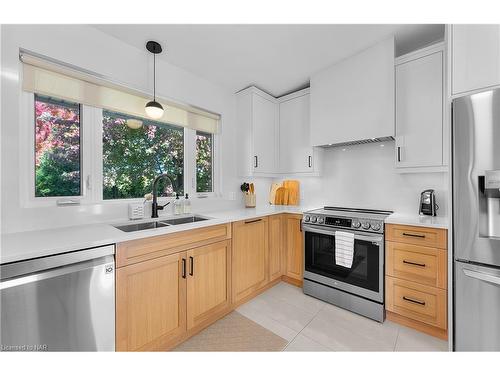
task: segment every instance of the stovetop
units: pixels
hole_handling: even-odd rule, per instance
[[[392,213],[392,211],[365,209],[337,207],[326,206],[322,208],[305,212],[304,217],[304,223],[325,227],[341,229],[349,229],[361,231],[380,233],[384,233],[384,219]]]

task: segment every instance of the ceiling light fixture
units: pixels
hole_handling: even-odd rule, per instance
[[[146,104],[145,109],[146,113],[150,118],[154,119],[158,119],[163,116],[164,110],[161,104],[156,101],[156,62],[155,64],[156,54],[162,53],[162,48],[160,44],[154,41],[147,41],[146,46],[147,50],[153,54],[154,60],[154,73],[153,80],[154,88],[153,92],[154,94],[153,101],[150,101]]]

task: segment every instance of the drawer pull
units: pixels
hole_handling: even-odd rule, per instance
[[[253,223],[257,222],[262,221],[262,218],[260,218],[258,219],[245,221],[244,223],[247,224]]]
[[[425,235],[414,234],[410,233],[403,232],[403,234],[402,232],[403,236],[406,236],[420,238],[425,238]]]
[[[189,275],[192,276],[193,276],[194,272],[194,259],[191,255],[189,258],[190,258],[190,268]]]
[[[411,265],[413,265],[421,267],[426,267],[426,264],[424,263],[418,263],[410,261],[404,260],[403,259],[403,263]]]
[[[403,300],[420,305],[424,306],[426,305],[425,301],[421,301],[404,296],[403,295]]]

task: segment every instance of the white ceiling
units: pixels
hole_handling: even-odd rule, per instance
[[[251,85],[255,85],[275,96],[280,96],[308,85],[310,76],[325,67],[366,48],[390,35],[395,35],[396,43],[396,55],[401,55],[437,40],[443,39],[445,25],[251,25],[123,25],[95,25],[96,28],[146,52],[145,42],[152,39],[160,42],[165,50],[159,57],[168,62],[191,72],[212,82],[226,87],[234,92],[238,91]]]

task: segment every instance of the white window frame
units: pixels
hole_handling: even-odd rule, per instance
[[[80,150],[81,196],[35,197],[35,154],[34,150],[35,138],[35,116],[34,103],[35,94],[21,91],[20,110],[20,135],[19,139],[20,161],[20,170],[25,172],[19,174],[19,181],[22,192],[21,197],[21,207],[31,208],[36,207],[46,207],[56,205],[58,200],[69,199],[77,201],[81,204],[109,204],[113,205],[143,201],[143,198],[103,199],[102,130],[103,109],[80,104]],[[196,130],[184,128],[184,193],[188,193],[191,198],[215,198],[221,195],[220,190],[220,172],[219,167],[220,163],[219,134],[213,134],[213,159],[212,163],[213,185],[213,191],[205,193],[196,193]]]

